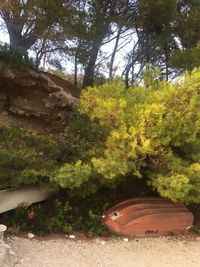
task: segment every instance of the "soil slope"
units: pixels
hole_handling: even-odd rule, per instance
[[[33,131],[37,131],[46,134],[50,133],[57,134],[63,131],[65,128],[72,112],[77,103],[78,89],[66,81],[61,78],[49,73],[40,71],[36,71],[28,69],[25,70],[13,68],[0,60],[0,126],[18,126]]]

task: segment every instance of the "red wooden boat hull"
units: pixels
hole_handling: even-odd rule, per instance
[[[136,198],[124,201],[120,203],[108,210],[104,214],[104,222],[107,227],[113,231],[127,235],[143,236],[148,235],[165,235],[171,233],[181,233],[186,231],[192,226],[193,222],[193,216],[183,204],[174,203],[169,200],[162,198]]]

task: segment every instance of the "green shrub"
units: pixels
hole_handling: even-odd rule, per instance
[[[60,169],[62,176],[62,185],[66,188],[72,188],[72,183],[80,187],[79,193],[83,192],[85,187],[91,185],[97,188],[103,185],[111,186],[116,185],[120,182],[127,176],[132,176],[132,179],[144,179],[152,189],[156,190],[161,196],[167,197],[175,201],[190,203],[194,202],[199,203],[200,201],[200,124],[200,96],[199,92],[200,82],[200,70],[195,70],[191,74],[187,74],[178,81],[174,83],[170,83],[156,79],[156,81],[148,79],[148,83],[143,86],[134,87],[128,90],[124,86],[121,82],[117,81],[106,84],[100,87],[88,88],[83,91],[80,100],[78,123],[82,132],[86,131],[88,134],[82,136],[77,133],[78,142],[74,143],[72,141],[71,147],[76,147],[75,152],[69,163]],[[90,166],[91,170],[81,176],[81,172],[80,168],[74,168],[74,164],[79,160],[83,161],[82,166]],[[87,126],[95,125],[90,134],[88,131]],[[75,131],[70,136],[76,136]],[[59,181],[58,177],[54,177],[56,181]],[[85,122],[85,128],[81,127]]]
[[[58,232],[69,233],[73,231],[71,224],[70,226],[71,220],[71,214],[72,208],[68,202],[67,202],[64,204],[63,205],[60,201],[56,200],[55,203],[54,207],[53,216],[49,218],[47,222],[47,226],[50,232]]]
[[[20,68],[22,69],[29,68],[34,69],[35,67],[32,59],[28,59],[30,58],[24,56],[24,51],[21,49],[12,47],[12,48],[7,45],[0,45],[0,60],[1,60],[7,63],[16,68]]]
[[[88,180],[91,174],[91,167],[87,164],[83,164],[80,160],[73,164],[69,164],[67,163],[62,166],[58,171],[56,171],[54,178],[53,178],[55,182],[57,182],[61,187],[66,188],[73,189],[79,187],[80,187],[80,185]]]
[[[77,231],[82,232],[90,236],[106,236],[110,234],[110,233],[107,227],[103,224],[102,219],[102,213],[100,212],[95,212],[91,210],[89,210],[83,218],[81,217],[78,219],[74,225],[74,229]]]
[[[48,138],[32,132],[28,132],[17,128],[0,128],[0,188],[4,188],[9,187],[23,185],[34,184],[43,185],[43,184],[48,186],[53,184],[50,179],[53,174],[55,170],[59,166],[58,161],[62,154],[61,147],[57,141]]]

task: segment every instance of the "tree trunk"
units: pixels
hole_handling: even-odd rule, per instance
[[[111,57],[109,72],[109,78],[112,79],[113,77],[113,69],[114,61],[117,50],[119,43],[121,33],[122,29],[122,26],[120,26],[118,30],[118,32],[116,38],[114,49],[112,54]]]
[[[28,54],[27,52],[30,47],[37,41],[38,37],[34,32],[34,31],[28,35],[29,36],[25,38],[22,34],[23,29],[24,25],[23,23],[18,23],[16,26],[13,21],[14,19],[10,17],[10,15],[6,12],[4,12],[3,15],[3,19],[6,25],[8,31],[10,42],[10,46],[15,48],[19,48],[20,49],[22,54],[25,58],[26,59]]]
[[[135,70],[134,65],[132,65],[131,70],[131,86],[133,86],[135,81],[134,76],[135,76],[134,72]]]
[[[125,84],[126,88],[129,88],[129,74],[132,64],[132,63],[128,65],[127,65],[125,73]]]
[[[23,25],[18,25],[18,27],[17,28],[15,24],[14,26],[13,20],[7,12],[4,12],[3,14],[3,18],[7,28],[9,36],[10,42],[10,46],[14,47],[18,47],[20,45],[22,37],[21,32],[22,34]]]
[[[43,59],[43,70],[45,70],[47,57],[47,54],[45,52]]]
[[[169,79],[169,65],[168,64],[170,55],[169,57],[169,49],[167,43],[164,50],[165,54],[165,62],[166,76],[166,81],[170,80]]]
[[[21,41],[22,39],[21,32],[15,29],[14,24],[13,26],[10,22],[7,26],[9,36],[10,42],[10,46],[12,47],[19,48],[17,47],[21,46]]]
[[[36,57],[35,66],[38,71],[43,55],[42,54],[37,54]]]
[[[77,86],[78,82],[78,77],[77,79],[78,73],[78,49],[77,49],[75,54],[74,65],[74,85]]]
[[[98,36],[94,39],[91,50],[90,54],[89,61],[85,69],[85,75],[84,73],[83,83],[82,87],[84,88],[88,86],[92,86],[94,81],[95,65],[97,58],[99,50],[101,46],[101,45],[106,33],[106,30],[98,34]]]

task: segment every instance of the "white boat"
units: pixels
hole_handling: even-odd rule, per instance
[[[8,189],[0,191],[0,214],[10,210],[14,209],[19,205],[23,203],[27,203],[28,205],[32,205],[31,204],[43,201],[48,198],[49,198],[52,193],[43,191],[34,186],[29,186],[31,187],[27,187],[12,189]]]

